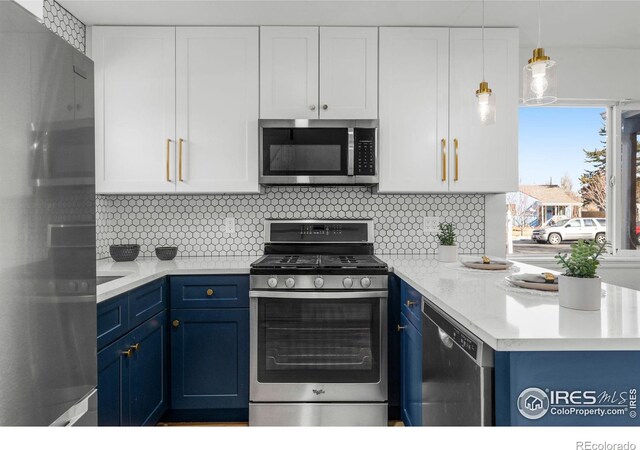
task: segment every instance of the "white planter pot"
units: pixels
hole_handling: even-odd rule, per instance
[[[439,245],[438,250],[438,261],[443,262],[456,262],[457,260],[458,247],[456,243],[455,245],[449,246]]]
[[[583,278],[571,277],[564,275],[560,275],[558,280],[559,298],[559,304],[563,307],[577,310],[592,311],[598,311],[601,307],[601,280],[599,277],[595,278]]]

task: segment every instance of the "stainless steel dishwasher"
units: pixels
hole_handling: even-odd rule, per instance
[[[422,326],[423,349],[422,358],[422,418],[424,426],[488,426],[494,424],[493,403],[493,382],[494,350],[429,301],[423,297],[422,302],[423,321]]]

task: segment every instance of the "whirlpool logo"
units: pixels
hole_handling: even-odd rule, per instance
[[[540,389],[531,387],[533,388],[528,388],[523,391],[518,398],[517,403],[517,407],[521,415],[528,419],[535,420],[543,417],[548,412],[550,405],[550,401],[547,393]]]

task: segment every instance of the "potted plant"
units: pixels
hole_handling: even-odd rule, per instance
[[[455,231],[452,223],[446,222],[442,222],[438,225],[439,231],[436,236],[439,242],[438,253],[438,260],[442,262],[457,262],[457,255],[458,247],[455,241]]]
[[[555,257],[560,265],[565,269],[565,273],[559,276],[558,282],[559,296],[559,304],[564,307],[578,310],[597,311],[601,306],[601,279],[596,273],[599,263],[599,259],[603,253],[607,243],[598,244],[594,241],[579,240],[576,244],[571,245],[571,255],[558,253]]]

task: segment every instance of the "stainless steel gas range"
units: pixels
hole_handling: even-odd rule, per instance
[[[251,265],[250,298],[251,332],[250,398],[249,425],[326,425],[330,426],[387,425],[387,265],[373,255],[373,223],[369,220],[272,220],[265,223],[265,255]]]

